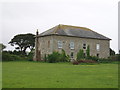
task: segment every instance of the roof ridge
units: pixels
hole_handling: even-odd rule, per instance
[[[58,25],[54,27],[55,29],[53,32],[53,34],[56,34],[59,29],[60,31],[61,25],[60,23],[59,25]]]
[[[58,24],[62,27],[61,28],[69,27],[78,28],[84,30],[82,29],[89,31],[94,31],[86,27],[82,27],[69,25]]]

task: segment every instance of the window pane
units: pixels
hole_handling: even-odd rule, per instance
[[[70,42],[70,49],[74,49],[74,42]]]
[[[96,44],[96,50],[99,51],[100,49],[100,44]]]
[[[58,48],[62,48],[62,41],[58,41]]]

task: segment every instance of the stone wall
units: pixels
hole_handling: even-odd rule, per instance
[[[74,53],[74,58],[76,58],[77,52],[81,49],[83,49],[83,45],[85,42],[85,44],[90,46],[90,55],[92,56],[96,56],[96,54],[99,54],[99,57],[103,58],[107,58],[109,55],[109,41],[107,40],[102,40],[94,39],[80,38],[74,37],[60,36],[53,36],[54,40],[54,46],[53,46],[55,51],[61,51],[61,49],[58,49],[57,42],[59,40],[63,41],[64,43],[63,44],[63,48],[66,52],[69,56],[70,55],[72,51]],[[74,47],[76,47],[72,50],[71,50],[69,46],[70,42],[74,42]],[[98,52],[96,49],[96,44],[99,44],[100,45],[100,49]],[[86,51],[85,49],[84,52]]]
[[[48,36],[44,37],[39,37],[38,42],[39,40],[38,47],[39,52],[41,49],[41,57],[44,58],[45,54],[47,55],[52,53],[53,49],[53,37],[51,36]],[[48,46],[48,44],[49,44],[49,45]]]
[[[77,52],[81,49],[83,49],[83,44],[86,44],[86,46],[89,45],[90,47],[90,55],[92,56],[96,56],[98,53],[100,58],[105,58],[109,57],[109,40],[101,40],[95,39],[81,38],[75,37],[61,36],[51,35],[53,36],[49,36],[39,37],[39,43],[38,47],[40,47],[37,49],[41,50],[42,59],[46,53],[47,56],[47,54],[51,54],[53,51],[57,51],[61,52],[61,50],[64,49],[66,53],[66,54],[71,55],[71,51],[72,53],[73,51],[74,59],[76,59]],[[58,47],[58,41],[62,41],[63,42],[63,46],[62,49],[60,49]],[[69,46],[70,42],[74,42],[74,49],[71,50]],[[96,49],[96,44],[99,44],[100,45],[100,49],[98,52]],[[85,48],[84,51],[85,52],[86,52]]]

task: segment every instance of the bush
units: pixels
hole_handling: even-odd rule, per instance
[[[88,44],[86,52],[87,58],[91,57],[90,56],[90,46]]]
[[[77,54],[77,59],[78,61],[83,60],[85,59],[85,62],[90,62],[87,60],[92,60],[93,62],[93,60],[100,63],[110,63],[114,61],[119,61],[120,59],[120,54],[114,55],[115,54],[111,51],[112,52],[112,56],[111,56],[108,58],[101,58],[94,56],[90,56],[90,48],[88,44],[86,52],[86,56],[84,58],[84,54],[82,49],[81,48]],[[82,62],[83,61],[81,61],[81,62]]]
[[[118,56],[111,56],[108,58],[99,58],[95,56],[91,56],[87,59],[89,60],[93,60],[96,61],[100,63],[110,63],[114,61],[117,61],[118,60]]]
[[[84,53],[82,49],[81,48],[77,54],[77,60],[83,59],[84,57]]]
[[[85,56],[84,53],[83,49],[80,49],[78,53],[77,54],[77,60],[84,59],[90,59],[90,46],[88,44]]]
[[[114,60],[109,59],[111,58],[99,58],[98,61],[100,63],[110,63],[114,61]]]
[[[120,54],[115,54],[117,55],[111,56],[107,59],[109,59],[113,61],[120,61]]]
[[[27,56],[23,56],[27,59],[25,60],[32,61],[33,61],[33,54],[34,56],[33,52],[30,52]]]
[[[2,54],[2,60],[5,61],[21,61],[19,60],[24,61],[22,60],[27,61],[33,61],[33,53],[31,51],[28,55],[24,55],[18,54],[19,55],[12,53],[15,51],[11,52],[13,51],[3,51]]]
[[[60,53],[54,51],[51,55],[50,53],[47,58],[49,63],[54,63],[60,61]]]
[[[2,51],[13,55],[25,56],[26,55],[22,53],[24,52],[13,50],[15,51]]]
[[[103,58],[102,58],[97,61],[100,63],[109,63],[113,61]]]
[[[70,60],[68,59],[70,59],[68,55],[67,56],[65,52],[62,48],[62,53],[60,55],[60,62],[66,62]]]
[[[54,51],[51,55],[50,53],[47,57],[43,57],[46,58],[49,63],[61,62],[65,62],[69,61],[69,56],[67,55],[66,54],[64,50],[62,50],[62,53],[61,53]]]
[[[84,63],[88,64],[93,63],[95,63],[93,64],[97,63],[97,61],[91,60],[81,60],[75,61],[75,60],[71,62],[73,63],[71,64],[76,65]]]
[[[92,60],[80,60],[77,62],[82,63],[98,63],[96,61]]]
[[[99,60],[99,58],[95,56],[88,56],[90,57],[86,59],[97,61]]]
[[[117,62],[118,61],[120,61],[120,54],[118,54]]]
[[[45,53],[43,60],[46,62],[47,61],[47,57]]]
[[[2,61],[16,61],[23,60],[20,56],[11,54],[6,52],[3,52],[2,55]]]
[[[79,63],[80,62],[73,60],[75,61],[72,61],[73,66],[74,65],[78,65]]]

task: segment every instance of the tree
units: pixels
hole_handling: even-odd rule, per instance
[[[4,44],[0,43],[0,51],[4,51],[2,50],[6,48],[6,46]]]
[[[24,53],[25,54],[26,53],[26,49],[29,48],[31,50],[34,48],[35,44],[35,37],[34,36],[36,35],[32,34],[28,33],[29,34],[19,34],[13,37],[13,39],[10,39],[12,40],[8,43],[12,45],[10,46],[14,46],[16,45],[19,46],[14,48],[17,49]]]

